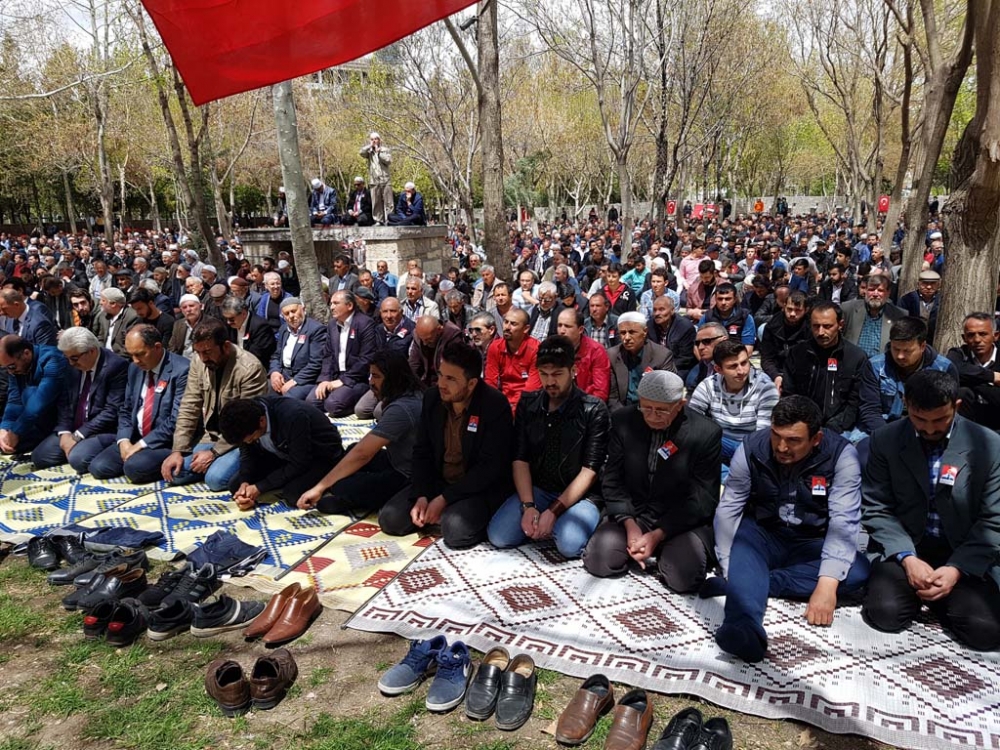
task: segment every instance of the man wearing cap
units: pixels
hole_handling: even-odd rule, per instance
[[[671,351],[647,338],[648,325],[646,319],[641,313],[633,311],[619,315],[617,330],[621,343],[609,349],[608,354],[611,365],[611,373],[609,397],[609,406],[612,410],[638,402],[637,390],[640,379],[645,372],[656,370],[664,370],[677,374]]]
[[[377,132],[370,132],[369,141],[359,152],[368,165],[368,181],[371,186],[371,192],[372,216],[376,223],[385,225],[393,206],[393,196],[391,184],[390,167],[392,158],[389,149],[383,147],[380,136]]]
[[[190,360],[193,359],[192,337],[195,326],[202,322],[204,308],[199,298],[192,294],[185,294],[180,298],[179,305],[181,317],[175,321],[168,346],[169,351],[182,356]]]
[[[184,255],[185,261],[192,267],[189,269],[191,275],[200,280],[201,278],[201,274],[204,264],[201,260],[197,252],[193,249],[184,250]]]
[[[346,201],[346,209],[342,219],[343,225],[371,226],[374,222],[372,215],[373,208],[371,192],[365,186],[364,178],[357,175],[354,179],[354,186]]]
[[[623,574],[635,563],[643,569],[650,558],[657,558],[657,570],[665,585],[674,592],[685,593],[698,590],[715,561],[712,523],[719,500],[721,429],[711,421],[685,408],[684,384],[677,375],[664,371],[654,371],[644,374],[638,386],[638,403],[618,410],[612,415],[607,461],[604,468],[602,486],[606,507],[605,517],[584,552],[584,566],[591,575],[605,577]]]
[[[221,306],[228,295],[228,288],[222,284],[213,284],[208,291],[209,302],[205,307],[205,314],[223,321],[223,318]]]
[[[213,265],[207,264],[203,264],[200,276],[205,287],[205,288],[210,289],[214,284],[219,283],[217,268]]]
[[[921,318],[927,324],[929,340],[933,340],[935,331],[940,300],[941,275],[932,270],[920,271],[917,289],[902,296],[899,300],[899,306],[911,316]]]
[[[489,541],[498,548],[511,548],[532,540],[554,539],[558,551],[566,558],[573,559],[581,555],[600,519],[600,474],[607,453],[609,417],[607,408],[602,400],[586,394],[574,385],[575,347],[567,337],[558,335],[545,339],[538,348],[536,362],[541,389],[522,394],[516,408],[513,471],[515,491],[492,517],[487,530]]]
[[[326,226],[338,223],[338,197],[335,189],[326,185],[319,178],[314,178],[311,182],[311,190],[309,198],[309,205],[311,220],[313,226],[321,225]]]
[[[281,312],[284,323],[278,334],[276,350],[272,356],[269,371],[269,382],[272,392],[304,400],[313,394],[322,368],[327,337],[327,329],[315,319],[307,317],[302,300],[296,297],[288,297],[281,302]]]
[[[103,346],[112,350],[118,355],[129,358],[124,346],[126,332],[139,321],[136,311],[127,305],[125,294],[120,289],[110,288],[101,292],[100,299],[101,312],[96,315],[93,324],[93,330]]]
[[[276,210],[273,219],[273,225],[276,227],[288,226],[287,199],[284,186],[279,186],[278,191]]]
[[[394,212],[388,216],[387,222],[392,225],[426,225],[423,196],[417,191],[414,182],[406,182],[404,190],[400,195]]]

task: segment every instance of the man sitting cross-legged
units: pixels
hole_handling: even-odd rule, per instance
[[[584,555],[584,566],[593,576],[606,577],[625,573],[633,561],[644,568],[648,558],[657,557],[657,569],[667,588],[680,593],[698,590],[715,559],[712,523],[719,497],[721,429],[710,420],[685,408],[684,385],[679,376],[665,371],[654,371],[644,374],[638,386],[639,403],[614,412],[607,461],[604,470],[602,488],[606,504],[606,518],[597,529]]]
[[[868,578],[869,560],[857,550],[861,510],[860,466],[854,446],[834,431],[821,431],[821,414],[816,404],[802,396],[789,396],[779,400],[772,413],[770,429],[760,430],[744,440],[734,455],[727,484],[716,513],[714,528],[718,561],[728,581],[717,578],[706,581],[702,595],[726,594],[725,617],[714,638],[722,650],[751,663],[764,659],[768,638],[762,623],[769,596],[809,600],[804,614],[810,625],[831,625],[839,595],[856,594]]]
[[[488,532],[490,542],[500,548],[515,547],[530,539],[541,540],[553,537],[560,553],[567,558],[579,557],[600,520],[600,487],[598,478],[606,456],[609,424],[608,408],[600,399],[586,394],[574,385],[575,367],[575,347],[566,336],[550,336],[538,348],[536,365],[543,389],[523,393],[516,409],[515,420],[516,443],[513,472],[516,493],[509,497],[490,522]]]

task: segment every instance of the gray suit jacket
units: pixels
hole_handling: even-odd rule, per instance
[[[608,405],[611,410],[624,406],[628,404],[629,372],[623,357],[623,352],[620,345],[609,348],[608,353],[611,365],[610,391]],[[640,366],[643,371],[652,370],[664,370],[677,374],[673,356],[670,350],[647,339],[643,349]]]
[[[864,299],[853,299],[841,305],[844,317],[844,323],[843,336],[857,346],[867,312]],[[907,312],[890,302],[886,301],[883,310],[880,350],[884,350],[888,343],[891,326],[894,321],[907,316]]]
[[[934,490],[934,501],[942,523],[943,535],[954,551],[949,562],[968,575],[982,578],[990,574],[1000,585],[1000,435],[959,416],[954,421],[948,445],[941,462],[941,474]],[[928,463],[910,419],[901,419],[877,430],[871,437],[870,457],[864,469],[862,489],[862,522],[872,538],[868,549],[889,560],[902,552],[913,552],[925,533],[931,490]],[[950,469],[954,479],[940,480]]]

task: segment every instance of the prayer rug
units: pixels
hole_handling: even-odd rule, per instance
[[[351,445],[360,441],[375,424],[375,420],[362,420],[352,416],[341,418],[331,418],[330,421],[337,427],[342,440],[345,446]]]
[[[416,534],[403,537],[394,537],[383,534],[373,517],[347,526],[327,544],[316,550],[310,557],[276,580],[277,570],[269,570],[260,566],[246,577],[228,580],[237,585],[247,586],[266,593],[275,593],[294,582],[315,587],[324,606],[353,613],[382,588],[390,582],[427,548],[433,545],[435,538]]]
[[[952,747],[999,748],[1000,740],[1000,656],[962,649],[929,618],[898,634],[877,633],[862,622],[859,607],[838,608],[832,628],[809,627],[803,619],[805,603],[771,600],[764,623],[770,638],[768,657],[759,665],[748,665],[720,652],[712,637],[723,616],[724,598],[705,600],[669,593],[654,575],[636,572],[617,579],[596,579],[585,572],[580,561],[565,561],[550,544],[500,551],[487,544],[459,552],[436,543],[346,623],[353,628],[422,639],[441,633],[484,652],[498,643],[515,652],[529,652],[540,666],[582,678],[601,672],[616,681],[664,693],[695,695],[730,709],[773,719],[793,718],[835,733],[862,735],[906,748],[941,750]]]

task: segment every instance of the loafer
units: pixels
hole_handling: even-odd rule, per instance
[[[217,601],[211,603],[192,605],[193,619],[190,630],[192,637],[209,637],[217,634],[242,628],[259,616],[265,607],[264,602],[249,600],[250,601],[238,600],[225,595],[219,597]]]
[[[608,678],[601,674],[596,674],[585,680],[558,719],[555,737],[560,744],[574,746],[585,743],[593,733],[598,719],[613,708],[615,702],[613,689]]]
[[[83,632],[85,640],[97,640],[105,635],[107,628],[118,602],[111,600],[106,600],[93,609],[90,614],[85,616],[83,622]]]
[[[27,546],[28,560],[30,566],[34,568],[49,571],[55,570],[60,566],[58,549],[50,537],[46,536],[37,536],[30,539]]]
[[[250,694],[254,709],[267,710],[273,708],[280,702],[296,679],[298,674],[297,664],[288,649],[281,648],[268,655],[258,658],[253,668],[249,682]]]
[[[94,578],[88,586],[83,587],[79,587],[62,599],[62,606],[68,611],[76,611],[79,607],[79,602],[86,596],[95,591],[107,581],[106,577],[102,574]]]
[[[47,580],[50,585],[70,585],[75,583],[75,579],[94,570],[104,562],[107,556],[103,555],[86,553],[78,562],[70,567],[56,570],[48,575]]]
[[[494,712],[499,695],[501,677],[510,662],[510,656],[505,648],[497,647],[486,653],[467,692],[465,702],[465,713],[468,718],[480,721],[488,719]]]
[[[719,717],[715,717],[705,722],[696,742],[689,746],[689,750],[732,750],[733,742],[730,728],[726,719]]]
[[[88,592],[76,602],[78,608],[88,613],[101,602],[107,599],[118,599],[133,598],[142,592],[147,586],[145,571],[141,568],[136,568],[118,577],[104,577],[103,581],[96,587],[88,587]]]
[[[387,696],[394,696],[406,693],[416,688],[426,677],[432,667],[436,665],[436,658],[438,652],[447,648],[446,638],[441,634],[431,639],[411,642],[406,656],[398,663],[385,672],[378,682],[378,689]]]
[[[66,561],[70,566],[75,565],[82,561],[87,554],[87,552],[83,544],[81,535],[57,535],[50,538],[56,548],[61,559]]]
[[[152,608],[157,608],[163,603],[165,598],[173,591],[184,577],[186,573],[186,569],[171,569],[162,573],[158,580],[142,593],[138,598],[146,606]]]
[[[118,647],[127,646],[131,644],[147,631],[148,621],[146,608],[135,599],[125,599],[117,603],[108,623],[105,638],[108,644]]]
[[[700,736],[703,723],[703,716],[700,710],[690,707],[682,710],[673,717],[663,731],[660,738],[654,746],[653,750],[689,750]]]
[[[262,640],[265,645],[271,646],[286,643],[302,635],[321,612],[322,608],[315,588],[311,587],[301,590],[289,600],[276,623],[267,633]]]
[[[612,721],[604,746],[604,750],[642,750],[645,746],[654,716],[652,705],[645,690],[635,689],[625,694],[614,709]]]
[[[277,622],[283,610],[293,596],[301,591],[301,585],[297,582],[286,587],[280,592],[272,596],[263,611],[244,632],[244,638],[253,639],[264,636]]]
[[[147,636],[151,641],[164,641],[189,630],[193,619],[192,605],[184,599],[178,599],[168,605],[161,606],[150,614]]]
[[[513,658],[501,678],[500,692],[496,706],[495,724],[499,730],[513,731],[524,725],[532,713],[537,683],[537,672],[532,658],[525,653]]]
[[[445,712],[454,708],[462,702],[473,674],[470,654],[466,645],[459,640],[436,653],[437,671],[429,688],[425,704],[428,711],[435,712]]]
[[[197,570],[189,562],[184,569],[184,573],[171,592],[163,598],[161,605],[168,605],[177,600],[182,599],[190,603],[200,602],[216,590],[221,587],[221,583],[218,579],[217,570],[213,564],[207,563]]]
[[[250,685],[239,663],[229,659],[215,659],[208,667],[205,679],[205,686],[207,694],[215,701],[226,717],[233,717],[244,714],[249,710],[251,703]]]
[[[98,566],[75,577],[73,583],[77,586],[88,586],[96,575],[109,573],[117,575],[139,567],[148,572],[150,565],[145,552],[141,551],[129,554],[118,552],[105,556]]]

